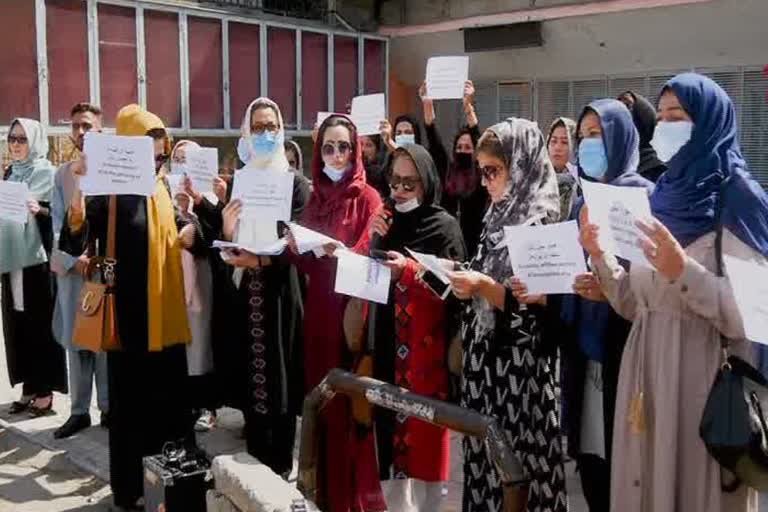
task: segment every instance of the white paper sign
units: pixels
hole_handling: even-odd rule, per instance
[[[235,172],[232,196],[232,200],[239,199],[243,204],[241,218],[264,220],[269,219],[275,221],[279,220],[286,221],[291,219],[294,174],[290,172],[269,171],[256,169],[242,169]]]
[[[155,189],[155,163],[152,137],[144,136],[118,136],[90,132],[85,135],[84,152],[87,157],[87,174],[80,179],[81,190],[86,195],[133,195],[152,196]]]
[[[287,245],[285,238],[282,238],[269,245],[259,248],[254,248],[245,246],[238,243],[217,240],[213,242],[212,247],[215,248],[225,250],[243,250],[257,255],[272,256],[282,254]]]
[[[375,94],[355,97],[352,101],[351,114],[350,116],[358,130],[358,135],[376,135],[380,134],[380,126],[382,121],[386,119],[385,94]]]
[[[289,223],[288,225],[291,233],[297,246],[298,251],[301,255],[327,244],[332,244],[340,248],[344,248],[344,244],[336,240],[321,233],[312,230],[295,223]]]
[[[427,97],[434,100],[447,99],[462,99],[464,94],[464,89],[465,83],[468,79],[469,67],[469,57],[463,56],[457,57],[433,57],[428,60],[426,72],[427,93]]]
[[[29,198],[29,191],[27,183],[12,182],[0,180],[0,219],[22,224],[27,224],[29,210],[28,212],[27,202]]]
[[[748,261],[724,254],[723,258],[738,309],[741,314],[746,336],[751,341],[768,345],[768,265],[758,263],[754,261]]]
[[[406,251],[422,266],[434,274],[444,283],[450,285],[450,281],[447,273],[440,263],[438,257],[434,255],[427,254],[416,252],[406,247]]]
[[[366,257],[347,250],[341,250],[336,253],[337,261],[335,288],[336,293],[344,294],[379,303],[386,304],[388,300],[391,277],[391,269],[371,258]]]
[[[183,175],[179,174],[170,174],[166,176],[172,196],[174,196],[180,193],[184,193],[181,183],[182,179],[183,179]]]
[[[185,153],[185,162],[182,167],[183,171],[190,179],[193,189],[202,193],[209,192],[213,192],[213,181],[218,175],[218,148],[201,148],[198,150],[192,150],[188,149]]]
[[[587,272],[583,250],[578,241],[578,228],[576,220],[562,223],[534,226],[512,226],[504,227],[504,243],[507,247],[514,273],[528,288],[528,293],[532,295],[543,294],[564,294],[573,293],[572,287],[576,276]]]
[[[651,267],[642,250],[637,244],[642,233],[636,225],[636,221],[651,218],[650,206],[646,189],[639,187],[622,187],[593,183],[586,180],[581,180],[585,201],[589,209],[589,216],[590,222],[600,227],[600,244],[605,251],[646,267]]]

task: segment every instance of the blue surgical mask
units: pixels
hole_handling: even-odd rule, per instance
[[[326,164],[323,171],[334,183],[340,181],[346,172],[346,168],[342,169],[337,169],[333,167]]]
[[[400,134],[395,137],[395,144],[397,147],[401,147],[406,144],[415,144],[415,134]]]
[[[650,143],[656,152],[659,159],[664,162],[670,161],[691,138],[694,125],[689,121],[681,121],[669,122],[659,121],[655,129],[654,135]]]
[[[258,157],[265,157],[274,154],[278,144],[276,132],[264,131],[251,136],[251,143],[254,153]]]
[[[578,149],[578,157],[579,165],[587,176],[599,180],[604,176],[608,169],[608,162],[606,150],[602,138],[588,138],[582,140]]]

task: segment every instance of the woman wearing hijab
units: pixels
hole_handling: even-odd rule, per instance
[[[380,194],[382,198],[389,197],[389,187],[386,174],[388,162],[388,154],[382,142],[381,136],[377,135],[361,136],[360,139],[362,147],[363,161],[365,167],[367,183],[376,189]]]
[[[191,404],[196,418],[195,431],[206,432],[215,426],[218,402],[215,390],[214,365],[212,343],[213,275],[207,250],[200,251],[196,254],[188,249],[183,249],[181,255],[184,280],[186,307],[192,338],[186,349]],[[172,190],[175,205],[179,216],[189,223],[195,224],[202,231],[198,216],[193,210],[191,196],[185,192]],[[199,150],[200,146],[193,141],[182,140],[175,145],[171,154],[171,168],[185,163],[187,153]],[[203,238],[209,240],[208,235],[204,234]]]
[[[393,284],[390,303],[377,308],[376,334],[375,377],[408,389],[416,393],[441,400],[448,399],[449,377],[447,364],[447,343],[457,331],[456,310],[417,278],[419,267],[415,260],[404,258],[407,249],[455,261],[463,261],[466,254],[458,221],[440,206],[440,181],[433,160],[422,146],[408,144],[394,151],[390,184],[394,208],[390,224],[381,216],[375,218],[371,231],[383,237],[379,249],[388,251],[389,260],[385,263],[392,268]],[[449,479],[450,431],[412,418],[397,423],[395,414],[377,411],[376,425],[379,464],[385,485],[387,504],[390,510],[419,510],[439,510],[443,482]]]
[[[742,321],[727,278],[715,275],[715,253],[716,211],[721,210],[722,253],[768,265],[768,197],[747,170],[739,149],[735,109],[728,95],[713,81],[700,75],[689,73],[676,76],[666,84],[659,99],[659,121],[653,141],[660,157],[669,168],[660,178],[650,200],[654,220],[637,223],[644,234],[640,242],[652,268],[632,264],[628,272],[599,245],[597,227],[589,223],[587,209],[582,209],[581,243],[590,255],[601,289],[617,312],[633,323],[624,353],[617,392],[611,487],[611,510],[619,512],[696,510],[706,512],[757,510],[757,494],[743,485],[729,494],[721,489],[721,467],[709,455],[699,435],[699,426],[709,391],[721,363],[720,334],[732,339],[731,352],[749,360],[750,345],[746,341]]]
[[[545,298],[528,296],[526,285],[513,278],[513,293],[519,301],[527,303],[543,302],[550,317],[543,324],[545,335],[559,346],[561,357],[563,402],[563,421],[568,440],[568,452],[577,462],[583,490],[590,512],[608,512],[610,504],[610,488],[605,483],[610,481],[611,449],[616,392],[621,357],[631,324],[615,312],[598,291],[593,275],[577,276],[573,289],[578,295],[550,295]],[[594,101],[584,109],[578,124],[579,140],[578,160],[582,180],[619,186],[644,187],[651,194],[654,185],[636,172],[639,156],[638,135],[629,112],[621,102],[610,98]],[[579,198],[570,217],[576,219],[584,202]]]
[[[381,128],[381,136],[387,148],[388,152],[393,152],[396,148],[406,144],[422,144],[422,136],[420,124],[412,115],[404,114],[397,117],[392,125],[388,120],[382,121]]]
[[[511,118],[486,130],[478,143],[477,158],[482,175],[482,183],[488,190],[491,202],[485,217],[478,251],[467,269],[451,272],[450,278],[454,293],[458,298],[472,300],[465,312],[463,327],[464,355],[462,393],[462,406],[496,418],[531,480],[527,492],[527,512],[567,511],[567,502],[558,409],[554,392],[553,350],[544,346],[539,324],[544,312],[540,306],[521,304],[514,297],[507,283],[513,272],[506,246],[502,244],[504,226],[556,222],[560,215],[556,177],[548,156],[543,136],[535,122]],[[467,437],[464,441],[464,512],[501,510],[504,502],[504,493],[498,472],[482,440]]]
[[[473,104],[475,87],[471,81],[466,81],[463,102],[467,125],[461,128],[454,138],[450,159],[445,149],[441,136],[435,123],[435,111],[433,101],[426,97],[426,84],[422,84],[421,92],[429,151],[437,167],[443,191],[441,204],[446,211],[457,218],[460,224],[469,257],[473,256],[477,249],[480,235],[483,225],[483,218],[489,202],[487,191],[480,184],[480,174],[476,167],[474,152],[480,137],[479,122]]]
[[[244,250],[222,252],[222,257],[230,267],[226,282],[229,294],[226,316],[220,324],[226,327],[225,336],[229,353],[228,365],[220,370],[230,377],[229,395],[244,414],[246,447],[250,454],[286,478],[292,469],[296,419],[301,407],[301,355],[303,310],[301,289],[297,272],[286,257],[258,256]],[[266,172],[292,173],[285,153],[283,120],[278,105],[267,98],[258,98],[247,108],[242,124],[239,152],[246,165],[236,173],[235,182],[242,173]],[[223,240],[243,242],[255,226],[246,219],[239,219],[242,212],[242,201],[234,200],[225,207],[223,213]],[[297,218],[303,210],[309,195],[309,186],[305,177],[293,174],[292,218]],[[271,228],[274,241],[278,239],[278,225],[274,220]],[[262,226],[266,221],[260,218],[259,222]]]
[[[176,214],[166,179],[158,174],[155,191],[151,197],[131,195],[117,196],[117,208],[115,242],[117,260],[115,294],[117,327],[121,348],[108,354],[110,421],[109,439],[110,461],[110,479],[115,505],[128,510],[134,510],[143,493],[142,457],[160,453],[166,443],[192,439],[193,420],[189,404],[185,345],[191,340],[185,301],[181,253],[182,248],[204,250],[206,246],[195,227]],[[83,254],[88,247],[91,254],[103,256],[107,246],[108,204],[110,196],[93,196],[86,200],[79,188],[74,193],[61,238],[61,248],[74,256]],[[161,119],[135,105],[128,105],[119,111],[116,120],[116,134],[126,136],[149,136],[153,138],[155,155],[155,174],[160,172],[170,153],[170,140]],[[78,176],[87,172],[85,161],[79,161],[73,170]]]
[[[551,124],[547,139],[548,153],[556,173],[560,198],[561,210],[561,219],[568,219],[578,193],[578,169],[573,163],[576,146],[576,123],[568,118],[560,117]]]
[[[368,228],[372,215],[380,209],[382,204],[378,192],[366,183],[361,147],[354,124],[346,116],[332,115],[321,124],[313,153],[312,168],[313,192],[300,220],[302,225],[338,240],[356,252],[367,254],[369,245]],[[384,509],[373,454],[373,441],[370,435],[361,436],[352,428],[349,401],[343,397],[336,397],[326,407],[323,415],[324,429],[320,450],[325,466],[317,473],[325,478],[318,486],[320,498],[325,510],[332,512],[347,512],[351,510],[375,511]],[[304,323],[304,385],[307,393],[316,387],[332,368],[352,369],[352,358],[344,339],[343,318],[348,298],[334,292],[337,259],[324,255],[309,254],[292,257],[298,267],[308,278]]]
[[[18,118],[12,121],[8,139],[8,145],[12,162],[3,174],[3,181],[26,184],[29,190],[28,217],[24,224],[0,218],[0,281],[2,285],[2,314],[8,373],[12,387],[23,382],[22,397],[11,405],[9,412],[15,414],[28,411],[37,416],[52,412],[53,391],[67,392],[66,364],[63,348],[55,342],[52,331],[54,300],[48,262],[52,246],[52,230],[50,212],[55,169],[47,159],[48,141],[42,125],[32,119]]]
[[[637,171],[640,175],[654,183],[658,181],[659,177],[666,171],[666,165],[657,156],[656,151],[651,144],[654,134],[657,122],[656,110],[651,102],[643,96],[628,90],[617,98],[625,104],[632,114],[635,126],[638,130],[640,139],[639,146],[640,158]]]
[[[297,142],[290,140],[286,140],[284,144],[284,151],[290,169],[298,175],[304,177],[304,172],[303,157],[301,149]]]

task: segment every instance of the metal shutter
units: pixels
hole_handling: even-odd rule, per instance
[[[720,85],[730,97],[734,104],[737,114],[737,119],[740,119],[742,108],[742,98],[743,94],[742,87],[742,72],[738,69],[698,69],[695,71],[712,79]]]
[[[612,98],[616,98],[621,94],[630,91],[643,96],[648,97],[647,84],[646,76],[626,76],[624,77],[613,77],[609,78],[608,87],[608,97]]]
[[[570,98],[570,82],[564,81],[562,82],[539,82],[536,84],[537,98],[537,114],[536,119],[542,131],[546,133],[554,119],[561,117],[571,117]]]
[[[532,92],[530,82],[508,82],[506,83],[500,83],[498,87],[499,103],[499,114],[500,120],[504,120],[510,117],[514,117],[528,119],[532,119],[533,115],[532,102]]]
[[[669,72],[664,72],[651,74],[649,77],[648,96],[649,100],[654,104],[656,104],[662,89],[667,81],[682,71],[671,71]]]
[[[590,103],[595,100],[607,97],[607,81],[604,79],[592,79],[590,80],[581,80],[572,82],[572,95],[573,99],[572,108],[572,117],[577,120],[584,108]]]
[[[768,188],[768,79],[761,69],[744,71],[743,78],[742,114],[740,136],[742,151],[748,163],[749,169],[755,178],[762,184],[764,188]]]
[[[478,118],[481,130],[486,128],[494,124],[499,121],[498,109],[497,86],[495,82],[475,82],[475,108]]]

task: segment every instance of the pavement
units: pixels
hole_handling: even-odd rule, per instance
[[[55,440],[52,433],[69,418],[69,396],[56,393],[53,407],[56,414],[39,418],[31,418],[25,414],[10,416],[7,411],[12,401],[18,399],[21,392],[19,385],[14,389],[10,387],[6,370],[5,345],[0,331],[0,512],[108,512],[111,496],[109,485],[108,432],[98,426],[94,426],[69,439]],[[225,408],[220,410],[217,427],[209,433],[198,435],[198,442],[210,456],[234,453],[246,450],[244,440],[240,438],[243,422],[241,412]],[[451,478],[446,484],[447,496],[440,512],[458,512],[461,508],[462,473],[459,435],[455,433],[452,437]],[[573,512],[587,512],[573,462],[566,465],[568,475],[569,509]],[[94,400],[91,407],[91,415],[94,425],[98,425],[99,413]],[[296,465],[290,479],[295,481]]]

